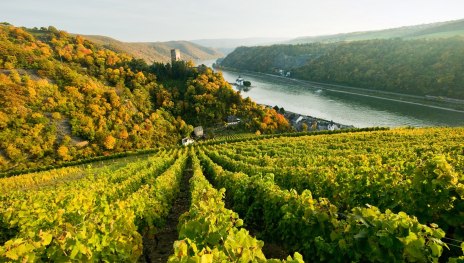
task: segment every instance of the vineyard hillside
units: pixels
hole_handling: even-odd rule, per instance
[[[56,261],[201,262],[463,262],[464,255],[464,128],[408,128],[390,130],[369,128],[334,132],[230,136],[182,147],[159,149],[145,154],[21,175],[0,179],[0,247],[0,261],[27,262]]]

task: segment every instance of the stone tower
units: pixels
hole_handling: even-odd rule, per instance
[[[171,49],[171,62],[174,63],[176,61],[180,61],[181,59],[180,54],[180,50],[178,49]]]

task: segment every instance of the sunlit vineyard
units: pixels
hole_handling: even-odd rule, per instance
[[[144,243],[146,239],[155,239],[168,218],[172,206],[179,194],[182,177],[190,174],[188,187],[190,204],[179,218],[177,240],[172,241],[169,262],[322,262],[457,262],[464,259],[464,128],[430,128],[426,129],[399,129],[383,131],[362,131],[333,134],[290,134],[286,136],[233,136],[183,148],[166,149],[137,159],[109,162],[104,165],[82,165],[0,179],[0,261],[118,261],[133,262],[146,260]],[[270,259],[266,243],[271,243],[286,253],[277,259]]]

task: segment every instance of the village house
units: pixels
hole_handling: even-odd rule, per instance
[[[237,125],[241,122],[241,119],[237,117],[234,115],[230,115],[227,117],[227,121],[226,126]]]
[[[182,140],[182,144],[183,146],[187,146],[194,143],[195,141],[193,139],[189,138],[183,138]]]
[[[202,126],[198,126],[194,128],[194,133],[195,137],[200,138],[204,136],[203,128]]]

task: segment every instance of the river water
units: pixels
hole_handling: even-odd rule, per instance
[[[241,76],[252,83],[252,87],[247,91],[241,91],[242,98],[249,97],[257,103],[282,107],[286,110],[297,113],[333,121],[338,123],[360,127],[380,126],[387,127],[410,126],[418,127],[433,126],[464,126],[464,112],[441,109],[428,106],[426,101],[414,104],[410,104],[398,101],[365,96],[318,88],[313,85],[287,80],[283,80],[272,76],[258,75],[242,73]],[[224,77],[227,81],[233,83],[238,76],[237,72],[221,70]],[[212,62],[207,61],[205,65],[211,66]]]

